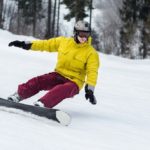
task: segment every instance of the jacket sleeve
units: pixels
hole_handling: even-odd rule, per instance
[[[48,40],[38,40],[32,41],[32,44],[31,49],[35,51],[42,51],[53,52],[57,52],[60,44],[63,39],[63,37],[59,37],[55,38],[52,38]]]
[[[98,75],[98,71],[100,63],[99,60],[99,56],[97,52],[93,52],[88,58],[86,68],[86,73],[87,77],[86,84],[91,85],[89,86],[94,86],[94,88],[97,82]]]

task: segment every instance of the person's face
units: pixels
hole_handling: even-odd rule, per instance
[[[88,32],[83,31],[79,31],[78,34],[78,36],[77,36],[80,43],[84,43],[87,42],[88,38],[90,35],[90,33]]]

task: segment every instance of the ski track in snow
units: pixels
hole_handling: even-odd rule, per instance
[[[91,105],[84,97],[84,90],[78,95],[73,98],[67,99],[55,107],[56,108],[66,111],[72,116],[72,121],[70,126],[66,127],[60,125],[52,121],[27,113],[17,110],[0,107],[0,150],[24,150],[28,149],[37,150],[45,150],[49,149],[56,150],[130,150],[146,150],[150,149],[150,145],[149,141],[150,137],[150,77],[150,60],[132,60],[120,58],[113,56],[108,56],[100,53],[101,63],[101,67],[99,71],[99,76],[95,94],[99,103],[95,106]],[[33,39],[32,37],[20,36],[14,35],[6,31],[0,30],[0,74],[0,85],[1,90],[0,91],[1,97],[6,98],[16,90],[19,83],[25,82],[32,77],[53,71],[56,63],[57,53],[38,52],[28,51],[13,47],[8,47],[8,42],[15,40],[26,40],[28,41]],[[31,104],[46,92],[43,91],[22,103]]]

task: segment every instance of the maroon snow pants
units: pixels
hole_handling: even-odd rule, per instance
[[[47,91],[49,92],[39,99],[44,105],[45,107],[52,108],[66,98],[70,98],[79,93],[79,89],[77,85],[73,82],[57,73],[58,72],[54,72],[46,74],[36,77],[35,77],[24,83],[18,86],[18,93],[22,100],[30,97],[38,93],[39,91],[44,90],[49,90]]]

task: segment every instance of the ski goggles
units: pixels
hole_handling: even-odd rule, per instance
[[[82,38],[88,38],[90,36],[90,32],[82,31],[78,31],[78,36]]]

